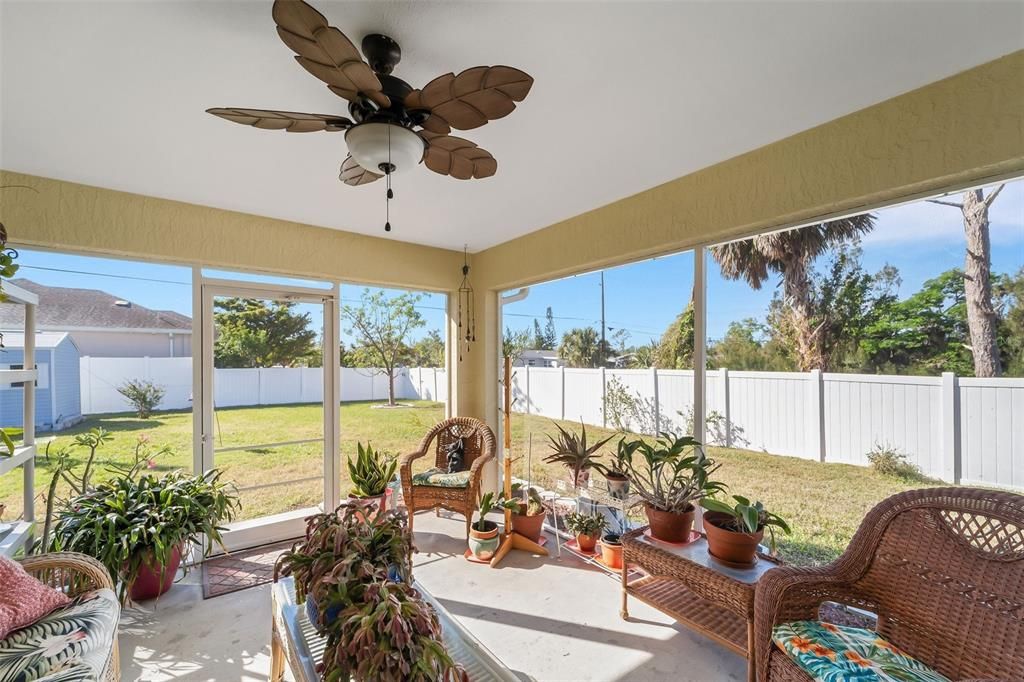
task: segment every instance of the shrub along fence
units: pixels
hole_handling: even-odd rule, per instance
[[[80,362],[81,409],[83,414],[98,414],[131,411],[133,407],[117,391],[117,387],[129,380],[151,381],[165,389],[166,394],[158,409],[189,409],[192,405],[192,358],[105,358],[83,357]],[[216,369],[214,380],[214,402],[217,407],[306,403],[321,402],[323,395],[322,372],[320,368],[275,368]],[[395,378],[396,398],[407,400],[417,399],[443,401],[447,400],[447,378],[444,368],[401,368]],[[342,368],[341,401],[383,400],[388,397],[388,379],[385,373],[373,369]]]
[[[897,448],[926,475],[951,482],[1024,489],[1024,378],[962,378],[948,372],[938,377],[782,372],[754,372],[719,369],[706,372],[707,439],[714,444],[823,461],[868,465],[867,453],[877,445]],[[517,367],[513,379],[514,411],[651,434],[666,430],[683,432],[692,421],[693,371],[680,370],[633,370]]]

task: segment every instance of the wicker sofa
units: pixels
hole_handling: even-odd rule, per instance
[[[400,461],[400,473],[405,504],[409,512],[409,533],[413,531],[413,516],[416,511],[442,508],[462,514],[466,517],[466,534],[468,538],[473,513],[477,505],[484,465],[495,457],[496,443],[493,431],[483,422],[473,418],[455,417],[440,422],[427,433],[414,451],[403,455]],[[444,473],[447,462],[447,447],[461,438],[464,443],[464,470],[455,474]],[[412,465],[415,459],[434,453],[434,467],[427,472],[413,474]]]
[[[88,556],[67,551],[27,557],[19,561],[26,571],[42,582],[64,592],[73,600],[68,606],[57,609],[35,623],[12,633],[0,643],[0,678],[7,679],[32,679],[41,682],[52,680],[67,682],[102,680],[106,682],[120,681],[117,632],[120,608],[109,574],[102,564]]]
[[[870,631],[869,645],[912,659],[951,680],[1024,680],[1024,496],[989,490],[951,487],[917,490],[899,494],[882,501],[866,516],[846,552],[833,564],[819,568],[782,567],[769,572],[757,585],[755,601],[755,649],[758,680],[806,682],[813,678],[805,672],[809,659],[796,664],[792,644],[795,639],[810,660],[817,655],[824,668],[837,660],[845,665],[864,665],[859,653],[824,646],[805,636],[784,640],[779,633],[793,633],[793,624],[816,623],[822,602],[831,601],[863,608],[878,615],[876,631]],[[846,631],[827,624],[830,630]]]

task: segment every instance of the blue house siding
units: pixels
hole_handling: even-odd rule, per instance
[[[52,366],[51,385],[56,387],[55,405],[57,409],[52,414],[58,425],[77,419],[81,414],[80,373],[80,357],[79,352],[69,336],[52,351],[54,359]]]
[[[0,427],[19,427],[23,425],[24,394],[23,388],[14,388],[3,385],[0,389]],[[53,387],[53,381],[47,381],[47,389],[36,388],[36,429],[51,429],[53,421],[51,391]],[[0,355],[0,366],[22,365],[24,357],[22,349],[7,347]],[[35,356],[36,364],[49,373],[52,364],[52,351],[37,349]]]
[[[81,416],[80,395],[80,359],[78,349],[70,338],[66,336],[53,348],[36,348],[35,359],[41,373],[36,388],[35,424],[38,431],[48,431],[65,427],[76,421]],[[11,388],[4,385],[0,387],[0,427],[19,427],[23,425],[24,389],[20,387]],[[0,355],[0,367],[23,364],[23,349],[9,345]]]

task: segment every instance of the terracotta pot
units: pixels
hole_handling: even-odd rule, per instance
[[[358,507],[366,508],[373,507],[373,510],[368,509],[365,516],[363,512],[357,513],[357,517],[361,520],[368,518],[372,519],[376,518],[378,514],[390,508],[390,499],[393,494],[392,489],[388,488],[383,495],[368,497],[360,497],[350,494],[348,497],[349,502]]]
[[[169,590],[173,586],[177,571],[180,565],[181,557],[181,546],[173,548],[167,565],[163,571],[163,575],[161,580],[161,567],[154,564],[152,556],[144,559],[137,576],[130,589],[130,598],[134,601],[141,601],[156,598]]]
[[[645,510],[649,523],[652,536],[657,539],[673,543],[684,543],[690,540],[695,510],[694,505],[690,505],[685,513],[680,514],[658,510],[649,504],[645,504]]]
[[[622,568],[622,547],[621,542],[613,543],[609,543],[602,539],[601,544],[602,560],[605,565],[611,568]]]
[[[576,537],[577,544],[580,550],[584,552],[593,552],[595,549],[597,541],[597,537],[588,535],[578,534]]]
[[[542,534],[544,521],[546,517],[546,513],[542,512],[531,516],[525,514],[526,505],[520,505],[519,509],[521,513],[514,513],[511,517],[511,523],[512,531],[517,533],[535,542],[537,542]]]
[[[474,557],[479,560],[486,561],[490,560],[493,556],[499,544],[498,532],[498,528],[496,523],[492,521],[485,521],[484,525],[487,530],[481,531],[477,530],[475,522],[471,527],[468,543],[469,548]]]
[[[622,500],[626,499],[629,495],[630,487],[630,480],[624,475],[609,473],[606,477],[606,481],[608,493],[613,499]]]
[[[709,552],[714,556],[724,561],[740,564],[749,564],[753,563],[758,546],[763,538],[763,529],[755,533],[741,533],[721,528],[719,524],[726,525],[733,517],[721,512],[705,511],[703,517],[703,525],[708,544]]]

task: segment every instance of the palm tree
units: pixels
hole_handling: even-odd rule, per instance
[[[833,247],[869,232],[874,227],[875,215],[869,213],[809,226],[798,229],[761,235],[745,240],[712,247],[711,253],[720,266],[723,277],[735,280],[743,278],[753,289],[760,289],[772,272],[782,274],[783,302],[795,334],[797,356],[801,371],[829,368],[830,359],[821,342],[822,325],[816,325],[811,293],[810,269],[815,259]]]
[[[564,364],[569,367],[599,367],[603,359],[600,340],[597,331],[591,327],[571,329],[564,334],[559,350],[559,355]]]

